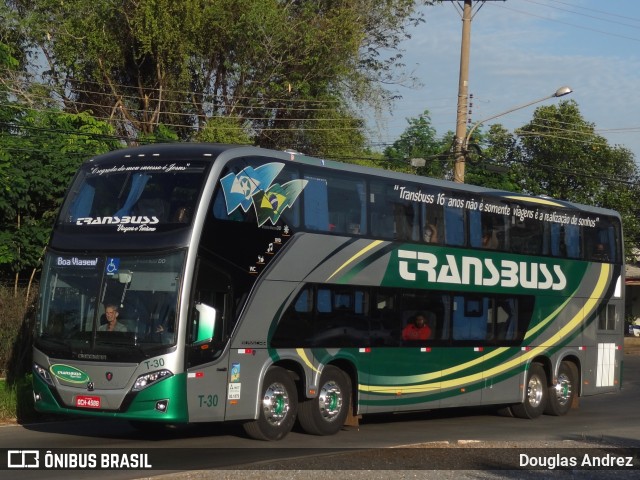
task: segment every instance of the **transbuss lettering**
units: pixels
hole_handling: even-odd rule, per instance
[[[129,224],[140,225],[144,224],[153,225],[159,223],[158,217],[154,216],[150,217],[146,216],[121,216],[123,217],[114,216],[112,217],[84,217],[76,219],[76,225],[82,226],[83,225],[99,225],[122,224]]]
[[[399,272],[402,279],[413,282],[425,279],[430,283],[437,283],[484,286],[494,286],[498,285],[505,288],[513,288],[520,287],[528,289],[547,290],[563,290],[566,286],[566,277],[560,265],[550,265],[543,263],[521,261],[501,260],[496,264],[493,259],[464,256],[459,259],[452,255],[446,255],[446,263],[440,263],[436,255],[431,253],[408,250],[398,250]]]

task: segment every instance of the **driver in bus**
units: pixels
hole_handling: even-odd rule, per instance
[[[111,331],[126,332],[127,328],[122,324],[118,322],[119,309],[117,305],[112,304],[108,304],[105,308],[105,315],[107,322],[99,327],[97,331]]]

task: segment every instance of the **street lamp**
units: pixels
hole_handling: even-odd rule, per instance
[[[464,183],[464,173],[466,156],[468,151],[469,142],[473,133],[479,126],[488,121],[527,107],[537,103],[539,103],[552,98],[562,97],[571,93],[572,89],[566,85],[556,90],[553,94],[512,108],[508,110],[476,122],[469,131],[461,144],[462,154],[456,158],[454,168],[454,181],[461,183]]]

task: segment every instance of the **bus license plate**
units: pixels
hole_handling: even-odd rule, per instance
[[[76,407],[85,408],[100,408],[101,404],[101,398],[96,396],[77,396],[75,403]]]

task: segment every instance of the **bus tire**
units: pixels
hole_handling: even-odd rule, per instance
[[[519,418],[532,419],[539,417],[544,411],[547,405],[548,391],[547,378],[543,367],[537,363],[533,363],[530,367],[527,376],[525,397],[523,403],[512,405],[511,409],[514,415]]]
[[[576,397],[578,385],[577,384],[577,369],[574,363],[570,362],[561,362],[558,372],[556,385],[553,385],[548,388],[548,400],[544,413],[549,415],[560,416],[566,415],[569,411]]]
[[[267,372],[264,379],[261,393],[258,418],[243,425],[245,432],[251,437],[255,439],[269,441],[282,439],[290,432],[295,422],[298,408],[298,399],[296,386],[291,376],[285,369],[278,367],[272,367]]]
[[[341,370],[333,366],[326,366],[321,373],[318,395],[314,398],[307,399],[301,403],[298,418],[301,427],[306,433],[314,435],[332,435],[337,433],[345,423],[351,403],[351,383],[349,377]]]

